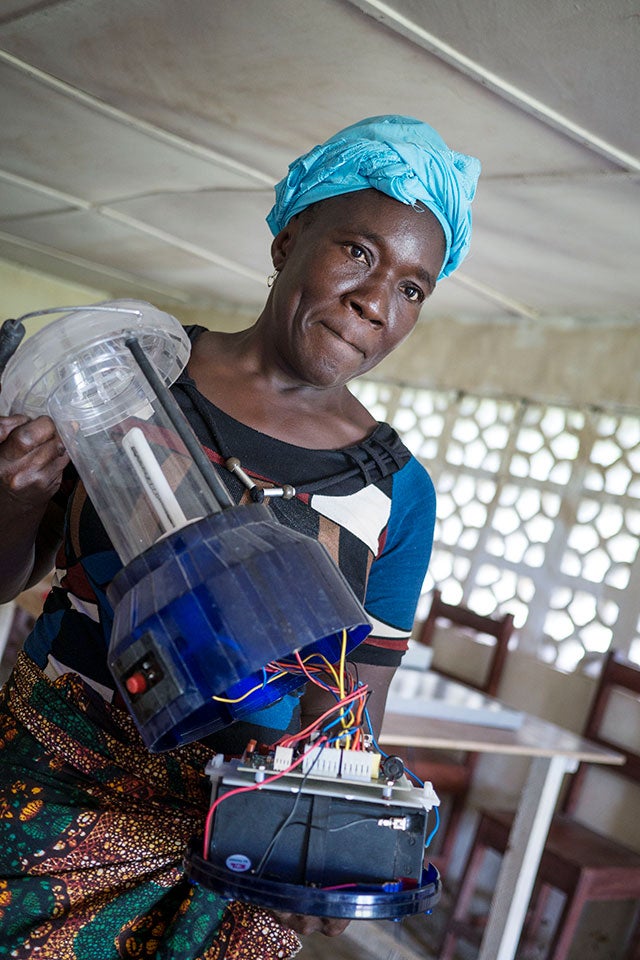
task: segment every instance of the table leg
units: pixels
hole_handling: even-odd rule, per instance
[[[562,756],[533,758],[511,831],[509,847],[504,855],[479,955],[478,960],[513,960],[515,955],[544,846],[562,782],[564,774],[575,766],[573,759]]]

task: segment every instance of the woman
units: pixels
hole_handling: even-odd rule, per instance
[[[172,390],[237,502],[248,492],[224,464],[233,456],[259,485],[294,484],[296,497],[268,501],[280,520],[324,541],[375,623],[373,633],[351,656],[373,693],[370,706],[374,727],[380,725],[387,686],[406,646],[430,551],[435,514],[431,480],[388,425],[378,424],[345,385],[372,368],[409,335],[437,280],[456,269],[468,249],[478,161],[450,151],[432,127],[410,118],[388,116],[356,123],[294,162],[276,190],[276,203],[267,220],[274,234],[272,287],[262,314],[250,329],[230,334],[191,328],[192,352],[188,367]],[[12,416],[0,421],[0,508],[5,530],[0,569],[1,600],[9,599],[57,564],[53,590],[4,691],[0,722],[0,787],[4,829],[0,859],[0,943],[12,957],[101,958],[269,958],[293,956],[300,944],[293,930],[338,933],[343,922],[281,916],[190,886],[180,869],[187,839],[201,831],[209,792],[202,772],[213,748],[240,753],[250,735],[269,743],[301,723],[298,697],[288,697],[210,739],[158,756],[149,755],[117,696],[105,662],[111,614],[103,591],[120,564],[49,420]],[[302,698],[303,724],[327,708],[316,686]]]

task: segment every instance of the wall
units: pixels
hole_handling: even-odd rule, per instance
[[[0,260],[0,288],[2,292],[2,302],[0,308],[0,324],[5,318],[22,316],[33,311],[64,306],[91,304],[116,297],[107,291],[57,279],[36,271],[32,271],[7,261]],[[228,306],[216,310],[201,308],[192,308],[162,302],[161,298],[155,297],[151,301],[156,306],[175,316],[183,324],[200,324],[207,327],[231,331],[243,329],[250,325],[255,318],[255,314]],[[55,318],[55,317],[34,318],[27,322],[27,336]],[[139,299],[149,301],[149,296],[141,291]]]
[[[617,323],[593,321],[578,322],[567,317],[534,321],[522,318],[502,318],[493,322],[468,321],[445,317],[429,317],[427,312],[408,339],[367,377],[437,389],[453,389],[486,395],[505,395],[571,405],[593,404],[636,409],[640,408],[640,339],[637,320],[620,319]],[[168,310],[185,322],[201,323],[211,328],[238,330],[250,325],[256,317],[241,311],[192,310],[181,307]]]
[[[16,318],[32,311],[70,305],[95,303],[108,298],[108,294],[104,291],[64,281],[0,260],[0,288],[2,292],[2,303],[0,309],[0,323],[5,319],[11,317]],[[35,318],[28,322],[27,336],[48,322],[47,318]]]
[[[520,318],[492,323],[459,320],[427,315],[403,344],[375,370],[375,378],[405,382],[436,389],[457,389],[473,393],[522,397],[534,400],[572,404],[597,404],[640,408],[640,339],[637,320],[606,324],[596,321],[580,323],[566,318],[531,320]]]

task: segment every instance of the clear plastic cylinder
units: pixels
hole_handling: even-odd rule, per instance
[[[194,520],[220,510],[219,503],[166,412],[167,397],[161,403],[125,343],[133,335],[165,384],[172,383],[186,364],[191,344],[177,320],[144,303],[118,301],[89,308],[78,308],[43,328],[20,347],[5,369],[0,396],[0,414],[23,412],[32,417],[46,413],[51,417],[110,538],[124,565],[162,537]],[[184,417],[172,397],[168,398],[180,418]]]

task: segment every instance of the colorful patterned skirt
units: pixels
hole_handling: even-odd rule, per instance
[[[300,948],[299,938],[268,912],[246,904],[232,902],[187,881],[180,866],[189,837],[202,833],[209,792],[204,769],[211,752],[199,743],[156,756],[148,753],[128,713],[110,706],[74,673],[51,682],[23,653],[0,696],[0,955],[23,960],[39,957],[60,960],[273,960],[292,957]]]

